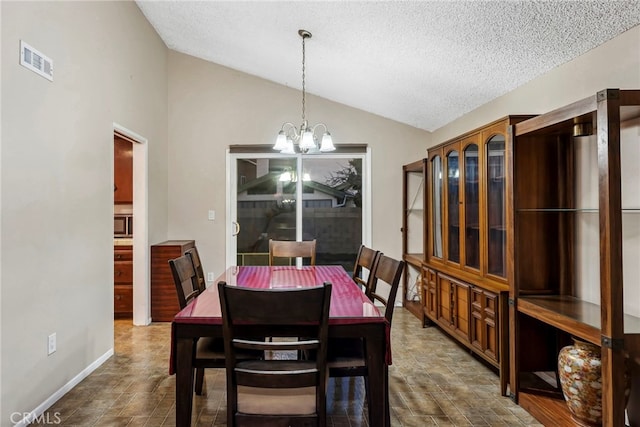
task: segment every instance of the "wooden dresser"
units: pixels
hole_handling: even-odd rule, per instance
[[[179,310],[179,304],[175,286],[168,261],[183,255],[186,250],[196,246],[194,240],[170,240],[151,246],[151,313],[152,321],[172,321],[175,315]]]
[[[131,318],[133,313],[133,253],[132,246],[128,245],[114,245],[114,318]]]

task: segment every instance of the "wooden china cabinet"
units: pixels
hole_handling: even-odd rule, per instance
[[[571,417],[557,380],[558,353],[563,346],[571,344],[573,336],[601,347],[602,371],[602,404],[603,426],[625,426],[625,363],[629,365],[632,384],[628,413],[632,425],[640,425],[640,281],[640,191],[638,187],[640,154],[640,90],[608,89],[564,107],[516,124],[510,130],[514,144],[509,164],[509,186],[508,228],[513,230],[508,236],[510,299],[511,385],[514,399],[543,424],[557,426],[579,426]]]
[[[424,250],[427,232],[424,219],[424,210],[426,198],[426,158],[403,166],[403,219],[402,230],[403,260],[405,261],[402,292],[403,298],[403,306],[424,322],[424,316],[418,287],[413,286],[416,282],[420,283],[420,276],[425,254]]]
[[[506,396],[508,377],[508,337],[507,306],[509,285],[507,279],[507,163],[510,147],[508,127],[532,116],[509,116],[429,149],[426,170],[428,186],[427,199],[426,255],[422,275],[423,280],[422,293],[423,311],[427,324],[436,324],[480,357],[500,371],[501,394]]]

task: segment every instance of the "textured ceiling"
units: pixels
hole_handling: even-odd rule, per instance
[[[136,1],[139,7],[169,48],[294,88],[301,89],[301,40],[296,31],[302,28],[311,32],[314,36],[307,41],[307,92],[410,125],[431,131],[607,41],[640,23],[640,0],[630,1],[363,1],[170,1]],[[313,120],[313,105],[308,105],[310,114]]]

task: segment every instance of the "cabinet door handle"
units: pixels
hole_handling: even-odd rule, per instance
[[[122,257],[122,255],[118,254],[114,257],[116,257],[116,259],[121,259]]]
[[[120,271],[116,271],[115,274],[117,276],[119,276],[123,273]]]

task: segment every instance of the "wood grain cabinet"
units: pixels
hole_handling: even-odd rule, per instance
[[[469,341],[469,312],[470,314],[469,301],[470,285],[445,275],[439,275],[439,312],[438,319],[441,325],[445,325],[456,335],[465,341]]]
[[[509,376],[507,304],[509,285],[507,278],[507,240],[508,236],[507,217],[508,213],[506,180],[508,173],[507,160],[510,154],[509,126],[527,119],[532,116],[509,116],[428,149],[428,157],[425,164],[427,213],[425,217],[426,228],[425,257],[423,268],[423,288],[423,308],[426,324],[435,323],[499,371],[501,393],[506,396]]]
[[[422,289],[423,293],[424,308],[425,312],[424,315],[428,318],[434,319],[437,318],[438,308],[437,274],[435,270],[425,267],[424,266],[422,275],[423,285]]]
[[[195,240],[170,240],[151,246],[151,316],[153,321],[172,321],[174,317],[179,311],[179,304],[176,290],[173,278],[168,261],[183,255],[187,249],[195,247]]]
[[[116,135],[114,138],[114,203],[119,204],[129,204],[133,203],[133,146],[131,142],[127,141]]]
[[[127,318],[132,317],[133,313],[133,251],[132,246],[122,246],[116,245],[114,248],[114,318]]]
[[[571,417],[556,379],[558,352],[575,337],[600,346],[602,358],[602,424],[606,426],[625,426],[625,364],[630,365],[633,384],[627,409],[631,425],[640,425],[640,267],[640,246],[637,239],[640,228],[640,200],[638,164],[640,160],[640,90],[607,89],[587,98],[512,126],[513,153],[508,195],[514,205],[508,209],[509,217],[508,273],[510,289],[511,384],[515,400],[545,425],[564,426],[578,425]]]
[[[471,290],[471,306],[470,319],[471,323],[470,336],[471,344],[487,357],[497,363],[500,355],[498,346],[499,338],[497,325],[498,326],[499,295],[495,293],[485,290],[479,287],[473,287]]]

